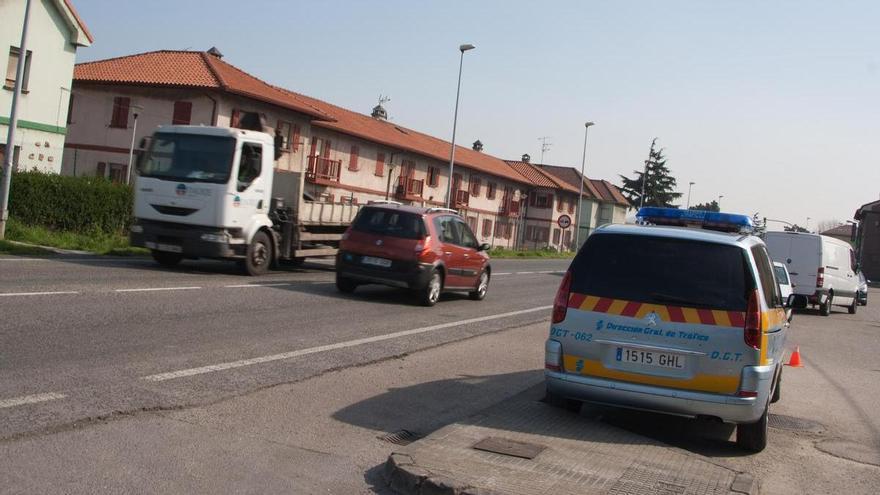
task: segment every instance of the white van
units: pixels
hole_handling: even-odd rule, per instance
[[[844,306],[851,315],[857,312],[857,293],[859,280],[855,254],[850,244],[838,239],[817,234],[794,232],[767,232],[763,238],[774,261],[784,263],[788,269],[794,287],[793,293],[807,297],[809,304],[819,306],[821,316],[829,316],[832,306]]]

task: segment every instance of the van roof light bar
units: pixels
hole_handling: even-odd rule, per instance
[[[751,217],[746,215],[698,210],[683,210],[675,208],[649,207],[643,207],[637,212],[637,217],[640,223],[669,226],[693,227],[724,232],[741,233],[750,233],[754,231],[754,225]]]

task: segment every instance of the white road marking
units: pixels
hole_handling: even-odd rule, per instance
[[[43,292],[29,292],[7,293],[0,293],[0,297],[26,296],[54,295],[71,294],[79,294],[79,291],[47,291]]]
[[[524,272],[517,272],[515,273],[519,275],[526,274],[532,274],[536,273],[531,271],[528,271]]]
[[[42,394],[38,394],[7,399],[0,400],[0,409],[14,407],[29,404],[44,402],[54,400],[62,399],[66,397],[65,395],[57,393],[44,393]]]
[[[513,273],[509,272],[500,272],[498,273],[494,273],[495,276],[502,275],[510,275]]]
[[[123,293],[128,292],[141,292],[164,291],[189,290],[193,290],[202,289],[202,287],[193,286],[191,287],[176,287],[154,288],[142,288],[120,289],[115,289],[115,292]]]
[[[458,326],[521,315],[551,309],[553,306],[547,305],[528,309],[462,320],[370,337],[358,339],[282,353],[194,368],[180,370],[140,377],[144,380],[158,382],[248,366],[293,358],[323,352],[347,348],[409,336]]]
[[[271,287],[288,286],[293,284],[291,283],[268,283],[260,284],[245,284],[227,285],[223,288],[241,288],[262,287]]]

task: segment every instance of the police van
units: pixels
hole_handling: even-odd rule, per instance
[[[610,225],[597,229],[587,240],[565,274],[554,302],[550,332],[545,348],[545,374],[548,403],[561,404],[585,401],[692,417],[710,417],[737,425],[736,443],[747,450],[760,451],[766,446],[769,403],[779,400],[784,348],[788,325],[785,309],[791,302],[783,300],[766,247],[761,239],[751,234],[753,224],[749,216],[662,208],[641,208],[637,225]]]

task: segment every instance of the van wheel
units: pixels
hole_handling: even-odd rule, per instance
[[[264,231],[260,231],[255,234],[251,243],[248,247],[246,257],[243,264],[244,271],[247,275],[254,276],[262,275],[266,273],[272,261],[272,245],[269,237]]]
[[[858,302],[858,296],[854,297],[852,302],[850,306],[848,306],[848,313],[851,314],[856,314],[857,310]]]
[[[826,299],[825,303],[820,303],[819,307],[819,311],[821,316],[829,316],[831,312],[831,300],[832,296],[829,294],[828,298]]]
[[[478,283],[477,290],[473,291],[469,293],[469,299],[478,301],[485,298],[488,288],[490,278],[489,274],[485,271],[483,271],[480,276]]]
[[[582,403],[576,400],[564,397],[546,390],[543,402],[554,407],[561,408],[572,412],[579,413]]]
[[[344,277],[337,275],[336,278],[336,287],[340,292],[349,294],[354,292],[358,286],[358,285],[354,280]]]
[[[439,299],[441,291],[442,291],[443,279],[441,275],[438,271],[434,270],[431,274],[428,284],[420,290],[420,301],[422,305],[430,307],[435,305]]]
[[[769,408],[766,407],[761,417],[757,422],[748,424],[738,424],[736,430],[736,442],[739,447],[752,452],[760,452],[766,447],[768,434],[768,416]]]
[[[159,264],[164,267],[173,267],[180,263],[183,257],[182,254],[155,250],[152,250],[151,253],[152,258]]]
[[[782,367],[780,367],[778,376],[777,377],[775,386],[773,394],[771,399],[771,403],[777,403],[781,398],[781,387]]]

